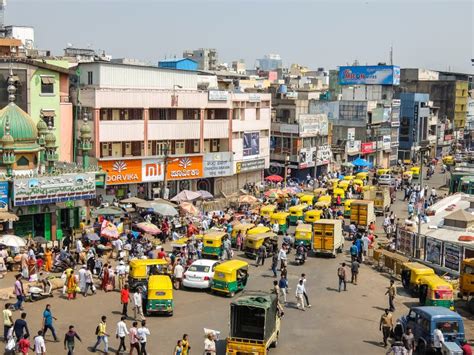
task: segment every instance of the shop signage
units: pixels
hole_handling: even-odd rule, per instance
[[[96,194],[95,177],[95,173],[83,173],[81,174],[67,174],[56,176],[47,176],[31,178],[15,178],[13,184],[14,186],[13,193],[14,206],[22,206],[43,204],[95,198]]]
[[[1,181],[0,184],[0,211],[8,211],[8,189],[9,185],[7,181]]]
[[[261,158],[263,159],[250,160],[239,162],[236,163],[236,174],[264,169],[265,167],[265,159]]]
[[[106,173],[106,185],[114,185],[134,183],[138,183],[142,182],[142,162],[138,159],[132,160],[120,160],[102,161],[98,163]]]
[[[204,171],[204,177],[213,177],[228,176],[232,175],[232,152],[222,152],[220,153],[213,153],[205,154],[204,157],[203,167]]]
[[[361,141],[359,140],[355,140],[351,141],[347,141],[346,144],[346,150],[348,154],[352,154],[359,153],[361,148]]]
[[[457,271],[459,271],[460,267],[461,249],[462,248],[458,245],[449,243],[444,243],[444,266],[450,269]]]
[[[438,240],[431,238],[426,238],[426,249],[425,260],[432,263],[437,265],[441,265],[442,247],[442,242]]]
[[[210,90],[208,93],[208,100],[211,101],[227,101],[228,99],[228,92],[226,91],[214,90]]]
[[[180,180],[195,179],[203,177],[203,156],[185,156],[187,157],[168,158],[167,162],[166,177],[169,180]]]
[[[299,124],[299,132],[300,136],[313,136],[318,134],[323,135],[328,135],[328,119],[326,114],[300,114],[298,122]]]
[[[164,181],[164,159],[142,159],[142,182],[149,182]]]
[[[375,142],[367,142],[365,143],[361,143],[361,153],[364,154],[369,154],[375,152]]]
[[[342,85],[400,85],[400,67],[394,66],[376,65],[378,66],[341,66],[339,69],[339,84]]]
[[[280,124],[280,132],[283,133],[298,134],[299,132],[299,126],[296,124]]]
[[[316,147],[308,148],[304,148],[300,149],[298,156],[298,160],[299,164],[297,168],[302,169],[310,167],[314,167],[317,153],[317,166],[328,164],[331,160],[332,152],[330,147],[326,145],[317,148]]]

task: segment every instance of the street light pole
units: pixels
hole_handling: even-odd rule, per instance
[[[320,142],[319,141],[320,133],[318,132],[316,136],[316,148],[314,162],[315,166],[314,167],[313,180],[313,184],[314,184],[317,178],[317,168],[318,164],[317,163],[318,161],[319,145]]]
[[[288,186],[287,185],[287,175],[288,165],[290,160],[290,156],[288,154],[285,158],[284,171],[284,187]]]
[[[419,206],[418,211],[418,226],[417,231],[416,246],[415,257],[420,259],[421,255],[421,247],[422,249],[421,240],[421,214],[423,207],[421,203],[424,198],[421,196],[421,192],[423,191],[423,170],[424,156],[426,152],[430,150],[429,141],[421,141],[419,150],[420,154],[420,172],[419,177],[420,189],[420,197],[418,201]],[[423,212],[424,214],[424,209]]]
[[[163,187],[161,190],[161,198],[165,199],[165,196],[167,188],[167,173],[168,159],[168,155],[169,143],[167,143],[164,147],[164,170]]]

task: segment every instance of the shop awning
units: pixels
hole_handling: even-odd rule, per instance
[[[54,77],[42,76],[41,78],[42,84],[54,84],[55,82],[55,81]]]
[[[0,222],[5,222],[18,221],[19,219],[19,217],[13,213],[12,212],[4,211],[5,212],[0,212]]]

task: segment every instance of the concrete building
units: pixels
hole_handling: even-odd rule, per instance
[[[21,40],[22,45],[19,49],[26,50],[30,50],[35,48],[35,33],[34,28],[30,26],[25,26],[9,25],[5,27],[5,37],[17,39]]]
[[[238,74],[245,75],[246,73],[246,65],[244,60],[242,59],[235,61],[232,62],[232,71],[236,72]]]
[[[183,58],[188,58],[193,60],[198,63],[198,69],[206,71],[213,71],[218,70],[218,54],[216,49],[206,48],[200,48],[196,50],[185,50],[183,53]]]
[[[281,69],[283,68],[283,63],[281,58],[279,54],[265,54],[263,58],[259,59],[257,59],[256,64],[256,68],[263,71],[271,71]]]
[[[433,102],[429,100],[429,94],[411,93],[402,93],[400,96],[401,104],[400,115],[399,140],[400,144],[399,149],[399,159],[410,161],[417,160],[416,153],[420,147],[422,141],[429,141],[434,148],[431,152],[434,157],[436,151],[437,137],[438,113],[438,108],[434,107]]]
[[[206,190],[217,195],[236,191],[248,182],[260,182],[263,178],[263,170],[269,166],[269,149],[271,114],[271,94],[234,93],[217,89],[217,77],[213,75],[201,75],[197,72],[96,62],[80,64],[80,94],[82,106],[91,111],[93,122],[93,155],[107,175],[107,185],[104,195],[122,197],[129,191],[140,196],[150,197],[164,185],[168,186],[170,198],[183,189]],[[199,87],[208,87],[210,90],[200,90]]]

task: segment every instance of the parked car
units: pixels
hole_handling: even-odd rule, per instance
[[[405,332],[408,327],[412,329],[417,345],[417,354],[424,354],[432,350],[433,344],[433,331],[441,324],[441,330],[444,336],[445,342],[454,342],[459,345],[461,340],[465,338],[463,319],[459,314],[445,307],[425,306],[420,307],[415,307],[411,308],[407,316],[404,316],[398,320],[401,326],[401,332]]]
[[[206,289],[211,287],[215,267],[221,262],[217,260],[200,259],[193,262],[189,267],[184,274],[183,281],[183,286],[186,287],[191,288]]]
[[[392,176],[389,174],[383,174],[378,177],[378,184],[381,185],[385,185],[390,186],[394,184],[394,180]]]

